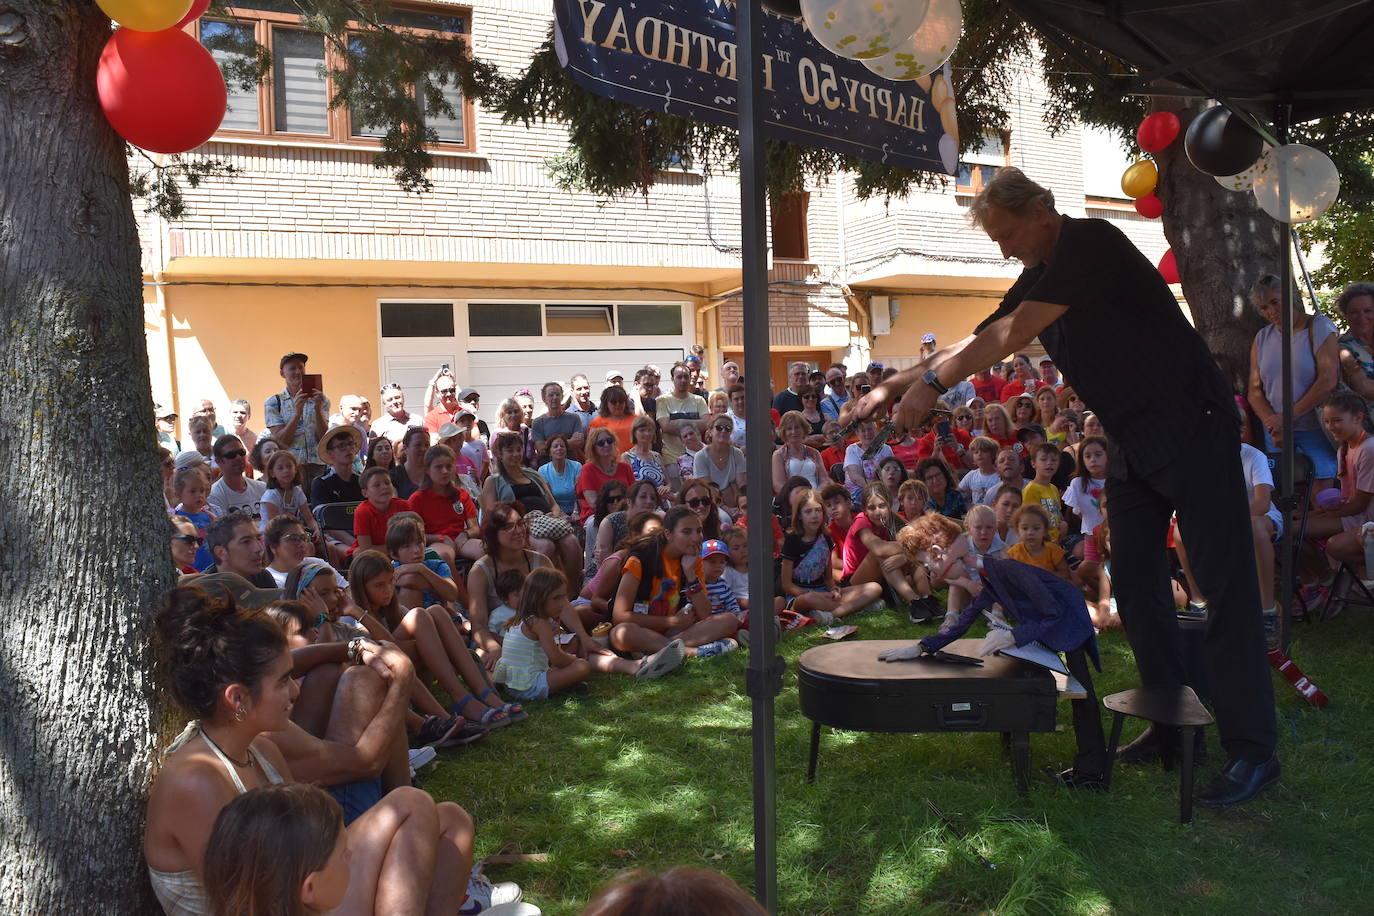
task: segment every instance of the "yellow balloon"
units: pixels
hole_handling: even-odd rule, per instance
[[[176,25],[190,10],[193,0],[96,0],[99,6],[113,21],[130,30],[150,32],[161,31]]]
[[[1146,159],[1142,159],[1129,166],[1122,175],[1121,187],[1126,196],[1136,200],[1153,192],[1157,184],[1158,174],[1157,168],[1153,161]]]

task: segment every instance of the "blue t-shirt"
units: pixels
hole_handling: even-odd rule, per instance
[[[564,513],[571,515],[577,514],[577,494],[576,485],[582,466],[581,462],[569,459],[565,461],[564,473],[560,475],[556,471],[552,462],[548,462],[537,469],[539,474],[547,482],[556,501]]]
[[[451,570],[448,564],[439,559],[431,558],[427,555],[423,562],[426,567],[438,575],[447,578],[452,578]],[[441,603],[440,599],[431,591],[426,589],[422,593],[422,602],[423,606]],[[402,565],[399,561],[393,561],[393,568],[397,568]]]
[[[190,520],[195,527],[197,535],[205,540],[209,527],[215,519],[208,511],[204,511],[192,513],[178,507],[174,513]],[[199,573],[214,564],[214,558],[206,544],[202,543],[198,548],[192,565]]]

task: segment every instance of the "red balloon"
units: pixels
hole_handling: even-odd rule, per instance
[[[97,72],[97,90],[103,111],[112,126],[128,142],[151,152],[178,153],[187,151],[207,141],[219,127],[227,107],[227,90],[221,71],[208,50],[188,34],[175,28],[149,33],[120,28],[112,34],[103,49]]]
[[[1150,219],[1158,219],[1162,214],[1162,203],[1156,195],[1152,193],[1135,199],[1134,204],[1136,211],[1141,215]]]
[[[1172,284],[1179,283],[1180,279],[1177,267],[1176,259],[1171,247],[1165,253],[1160,260],[1157,267],[1158,270],[1166,282]]]
[[[211,0],[193,0],[191,7],[187,14],[180,20],[176,23],[175,28],[182,28],[192,22],[201,17],[208,9]]]
[[[1174,112],[1156,112],[1143,119],[1137,130],[1137,141],[1140,148],[1146,152],[1156,153],[1168,147],[1177,137],[1181,128],[1180,120]]]

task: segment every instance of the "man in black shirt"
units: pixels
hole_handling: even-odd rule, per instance
[[[970,214],[1007,257],[1019,258],[1026,267],[995,312],[968,338],[940,350],[880,385],[845,412],[863,417],[897,398],[897,423],[915,429],[946,388],[1039,338],[1067,381],[1098,414],[1112,442],[1107,493],[1111,522],[1113,588],[1144,685],[1175,687],[1186,680],[1169,582],[1165,540],[1171,515],[1175,511],[1198,581],[1209,600],[1206,658],[1220,738],[1228,759],[1220,775],[1200,792],[1198,803],[1214,807],[1246,801],[1279,779],[1272,688],[1266,657],[1256,570],[1247,533],[1250,529],[1233,398],[1202,338],[1186,320],[1158,271],[1117,228],[1102,220],[1068,218],[1054,212],[1053,194],[1011,167],[1000,171],[971,204]],[[1136,758],[1169,750],[1178,735],[1153,726],[1133,746]]]
[[[772,403],[772,408],[782,414],[792,411],[802,411],[801,393],[809,388],[808,378],[809,368],[805,362],[793,362],[789,367],[789,387],[776,394]]]

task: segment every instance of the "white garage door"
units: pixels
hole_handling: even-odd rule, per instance
[[[565,384],[573,374],[584,374],[590,379],[594,398],[598,399],[605,384],[606,372],[613,370],[623,373],[627,386],[631,384],[635,371],[647,364],[657,364],[666,376],[669,367],[683,356],[682,348],[644,349],[606,349],[468,351],[469,379],[464,384],[482,392],[484,408],[490,401],[494,409],[497,400],[507,397],[519,388],[529,388],[534,394],[538,405],[539,390],[545,382],[553,380]]]

